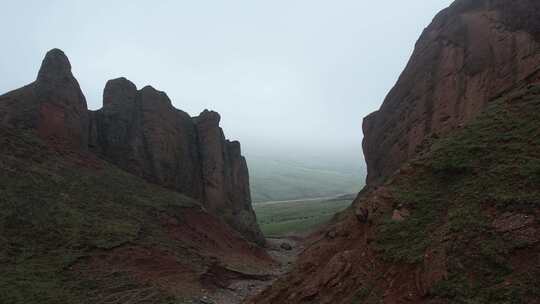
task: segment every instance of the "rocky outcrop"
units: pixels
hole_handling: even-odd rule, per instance
[[[103,108],[91,113],[90,144],[91,149],[111,162],[131,173],[143,177],[149,181],[178,191],[196,199],[202,199],[202,186],[199,154],[196,130],[188,114],[174,108],[166,94],[148,86],[138,91],[135,85],[125,78],[119,78],[108,82],[105,86]]]
[[[227,223],[247,237],[260,243],[264,238],[257,226],[255,214],[251,206],[251,198],[249,184],[249,174],[245,158],[241,154],[240,142],[235,141],[231,142],[225,139],[223,132],[219,125],[220,117],[218,113],[206,110],[194,119],[198,133],[200,152],[202,164],[202,173],[204,188],[204,201],[206,206],[212,213],[221,215]]]
[[[263,245],[265,240],[258,226],[251,204],[248,169],[245,160],[241,155],[239,142],[227,142],[219,125],[219,114],[207,111],[194,119],[186,113],[175,108],[166,94],[148,86],[138,90],[135,85],[125,78],[111,80],[106,85],[103,97],[103,108],[96,111],[88,111],[84,95],[72,73],[69,61],[62,51],[55,49],[47,53],[35,82],[22,88],[0,96],[0,125],[35,130],[43,137],[62,147],[73,149],[89,150],[121,168],[148,181],[176,191],[196,199],[210,212],[219,217],[249,240]]]
[[[468,122],[484,109],[488,102],[513,87],[539,81],[540,51],[540,2],[533,0],[459,0],[436,16],[432,23],[425,29],[416,45],[414,52],[406,68],[395,86],[389,93],[380,109],[364,119],[363,127],[364,135],[363,147],[368,169],[367,184],[374,185],[379,184],[387,177],[399,168],[401,164],[413,156],[424,141],[433,136],[440,136]]]
[[[337,216],[325,227],[309,236],[294,268],[270,287],[247,302],[255,304],[290,303],[346,304],[351,303],[503,303],[507,302],[538,303],[540,241],[538,237],[540,212],[538,184],[540,135],[538,126],[540,101],[540,2],[531,0],[459,0],[439,14],[423,33],[405,70],[380,109],[364,119],[364,149],[369,171],[368,184],[357,197],[350,208]]]
[[[405,164],[382,185],[375,187],[366,187],[358,196],[349,209],[336,216],[329,225],[309,236],[294,268],[270,287],[247,302],[255,304],[283,304],[418,303],[431,304],[456,303],[539,303],[540,267],[540,190],[538,183],[540,179],[540,84],[517,88],[492,101],[489,107],[463,128],[452,132],[424,149],[414,160]]]
[[[24,87],[0,96],[0,125],[26,129],[34,129],[43,137],[53,139],[71,147],[86,149],[87,145],[88,114],[86,101],[78,83],[71,72],[71,65],[62,50],[54,49],[47,53],[44,59],[36,81]]]
[[[220,217],[249,240],[264,245],[264,238],[257,224],[255,215],[251,205],[248,168],[240,152],[240,143],[227,141],[219,125],[220,117],[218,113],[205,110],[200,116],[192,118],[185,112],[175,109],[166,94],[147,86],[138,91],[135,85],[125,78],[108,81],[104,91],[104,104],[102,109],[91,113],[90,134],[90,147],[92,151],[129,172],[142,177],[149,181],[177,191],[201,201],[208,211]]]
[[[257,224],[255,215],[251,205],[248,168],[240,150],[240,143],[227,141],[219,125],[220,117],[218,113],[206,110],[193,119],[185,112],[175,109],[166,94],[148,86],[138,91],[135,85],[125,78],[119,78],[108,82],[105,88],[103,108],[91,113],[90,138],[90,148],[99,155],[129,172],[142,177],[149,181],[177,191],[201,201],[208,211],[219,216],[248,239],[264,245],[264,238]]]

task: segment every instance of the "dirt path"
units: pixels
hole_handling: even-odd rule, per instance
[[[265,279],[244,279],[234,280],[225,288],[206,297],[201,298],[196,304],[239,304],[247,298],[257,294],[272,284],[278,278],[288,272],[298,256],[304,248],[300,237],[283,237],[281,238],[267,238],[267,251],[271,257],[279,263],[279,266],[271,270],[265,275]],[[286,244],[290,245],[290,249]]]
[[[298,202],[320,201],[326,200],[330,200],[338,198],[343,195],[347,195],[345,192],[344,194],[326,197],[309,198],[297,199],[289,200],[273,201],[259,202],[255,203],[255,205],[260,204],[260,205],[277,204],[283,203]]]

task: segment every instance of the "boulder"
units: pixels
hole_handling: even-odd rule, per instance
[[[289,243],[285,242],[284,242],[280,244],[280,248],[282,248],[284,250],[289,251],[293,249],[291,245]]]

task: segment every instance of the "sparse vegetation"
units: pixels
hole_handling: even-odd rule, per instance
[[[533,86],[492,102],[484,113],[467,126],[442,139],[436,140],[431,148],[411,163],[415,170],[414,175],[400,177],[389,186],[394,194],[396,205],[400,204],[410,210],[411,215],[403,222],[388,220],[379,223],[376,244],[387,260],[420,263],[427,248],[442,243],[448,254],[448,279],[441,282],[431,291],[433,296],[449,300],[453,303],[526,303],[528,299],[538,297],[538,288],[531,284],[530,278],[538,275],[539,265],[516,274],[510,261],[510,255],[527,244],[508,238],[496,231],[492,223],[494,214],[502,214],[506,212],[532,213],[540,207],[540,190],[538,186],[540,167],[540,87]],[[511,279],[512,284],[503,284]]]
[[[154,186],[103,162],[66,155],[51,151],[29,133],[8,131],[2,128],[0,136],[0,270],[0,298],[2,303],[93,303],[99,299],[103,300],[104,294],[95,293],[95,287],[100,286],[102,291],[109,292],[112,301],[115,292],[120,297],[139,292],[149,301],[159,301],[166,304],[170,296],[156,288],[132,281],[124,272],[112,271],[104,277],[80,276],[71,269],[76,263],[84,269],[85,259],[94,251],[114,248],[124,244],[149,244],[164,248],[171,245],[171,240],[166,238],[156,218],[161,213],[173,214],[182,208],[198,206],[193,200],[176,193]],[[81,165],[79,161],[89,161]]]
[[[351,304],[378,304],[383,302],[380,292],[376,289],[372,283],[368,283],[368,285],[361,287],[355,294],[352,300]]]

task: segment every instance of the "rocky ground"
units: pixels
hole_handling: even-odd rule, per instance
[[[269,269],[268,273],[255,276],[244,277],[240,277],[230,281],[224,288],[218,291],[208,291],[208,294],[194,302],[197,304],[236,304],[241,303],[245,300],[260,293],[272,284],[277,279],[285,274],[289,271],[299,255],[304,249],[302,238],[293,236],[278,238],[267,238],[267,251],[270,256],[279,263],[273,268]]]

